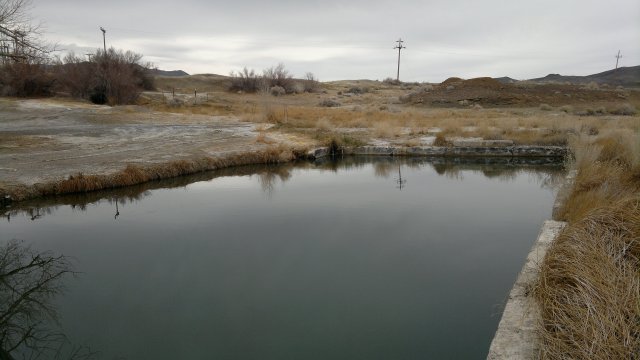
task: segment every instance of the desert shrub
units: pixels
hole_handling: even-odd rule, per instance
[[[49,73],[44,65],[40,63],[23,63],[17,62],[4,65],[0,69],[0,92],[5,95],[22,97],[45,96],[53,95],[53,87],[56,79]]]
[[[285,94],[286,92],[286,91],[283,87],[279,86],[272,86],[269,91],[271,95],[276,96],[280,96]]]
[[[229,88],[230,91],[241,91],[249,93],[253,93],[257,92],[260,88],[261,84],[261,78],[253,69],[249,70],[246,66],[243,70],[237,73],[233,72],[232,71],[230,75],[231,79],[231,84]]]
[[[95,103],[102,104],[107,103],[111,105],[130,104],[134,103],[148,81],[145,77],[149,76],[146,71],[140,68],[148,68],[140,63],[142,55],[129,51],[118,50],[111,48],[106,51],[98,51],[94,56],[94,61],[96,69],[93,75],[94,79],[94,84],[90,97],[91,101]]]
[[[331,99],[323,99],[319,104],[319,106],[324,107],[337,107],[341,105],[338,101]]]
[[[390,85],[399,85],[402,83],[398,80],[394,79],[390,77],[388,77],[381,81],[385,84]]]
[[[299,81],[294,81],[292,88],[292,92],[296,94],[301,94],[305,92],[304,84]]]
[[[622,104],[608,111],[612,114],[617,115],[621,115],[632,116],[636,114],[637,113],[636,108],[629,104]]]
[[[95,64],[85,60],[71,52],[65,56],[63,60],[57,62],[54,71],[60,87],[64,90],[68,91],[71,96],[82,98],[88,98],[94,84],[93,74],[95,71]]]
[[[553,110],[553,107],[548,104],[544,103],[542,104],[540,104],[539,109],[545,111],[549,111]]]
[[[305,92],[313,93],[318,91],[320,87],[319,81],[315,77],[313,73],[309,72],[305,73],[305,78],[302,83]]]
[[[67,91],[73,96],[88,99],[94,103],[115,105],[126,104],[133,104],[143,90],[155,90],[154,78],[150,72],[151,64],[141,62],[142,55],[129,51],[118,50],[111,48],[106,51],[99,50],[93,57],[92,61],[86,61],[72,53],[68,54],[65,58],[54,66],[55,75],[62,90]]]
[[[269,89],[277,86],[283,88],[286,93],[292,93],[294,90],[294,81],[292,76],[285,67],[284,64],[281,63],[276,66],[263,70],[263,78],[264,86]]]

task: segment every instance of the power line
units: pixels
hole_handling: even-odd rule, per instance
[[[398,56],[397,75],[397,79],[395,80],[399,81],[400,62],[401,50],[406,48],[403,44],[404,41],[400,38],[396,42],[399,44],[395,46],[394,49],[398,49]]]

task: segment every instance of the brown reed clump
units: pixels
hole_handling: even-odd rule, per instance
[[[221,157],[204,157],[199,159],[179,160],[166,163],[144,166],[129,164],[123,170],[113,174],[105,175],[86,175],[81,173],[70,176],[66,179],[51,183],[38,185],[34,191],[25,191],[15,192],[14,200],[23,200],[39,196],[86,192],[133,185],[155,180],[170,178],[199,172],[219,169],[234,166],[257,164],[271,164],[288,162],[305,155],[306,149],[295,149],[282,145],[268,146],[265,150],[239,153]]]
[[[541,341],[541,359],[640,359],[640,178],[639,174],[640,164],[640,134],[614,133],[597,139],[580,139],[571,145],[575,158],[572,165],[577,171],[573,187],[559,214],[559,219],[570,222],[547,252],[534,293],[540,307],[542,317],[539,330]]]
[[[633,196],[610,205],[593,210],[579,221],[568,225],[551,247],[542,265],[539,280],[534,293],[541,309],[541,358],[546,359],[637,359],[640,353],[640,196]]]

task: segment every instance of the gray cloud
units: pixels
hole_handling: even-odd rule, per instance
[[[297,76],[310,70],[323,80],[354,78],[380,79],[395,75],[397,53],[392,48],[397,37],[405,38],[407,49],[403,52],[401,76],[405,81],[440,81],[450,76],[509,76],[520,78],[543,76],[550,72],[581,75],[607,70],[615,65],[614,55],[619,48],[623,54],[622,65],[640,65],[640,4],[637,0],[587,1],[569,0],[512,1],[412,0],[290,1],[284,0],[267,2],[254,0],[222,1],[187,0],[179,2],[164,0],[141,2],[118,0],[104,1],[34,0],[33,16],[46,23],[50,41],[74,45],[83,51],[100,47],[103,41],[98,26],[106,27],[108,45],[140,52],[163,69],[181,68],[191,73],[212,72],[225,74],[246,66],[259,70],[283,61]]]

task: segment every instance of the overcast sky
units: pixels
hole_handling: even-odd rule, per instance
[[[225,0],[162,0],[146,1],[122,0],[33,0],[33,18],[45,24],[47,40],[58,43],[59,47],[83,54],[102,46],[101,25],[106,29],[107,46],[139,52],[161,69],[168,70],[182,69],[190,73],[214,73],[226,75],[245,66],[259,70],[282,62],[296,77],[312,71],[321,81],[344,79],[382,79],[395,76],[397,63],[396,39],[402,38],[406,47],[402,52],[400,80],[439,82],[449,77],[510,76],[517,79],[540,77],[552,72],[567,75],[586,75],[615,68],[615,54],[621,49],[620,67],[640,65],[640,1],[636,0],[421,0],[297,0]]]

